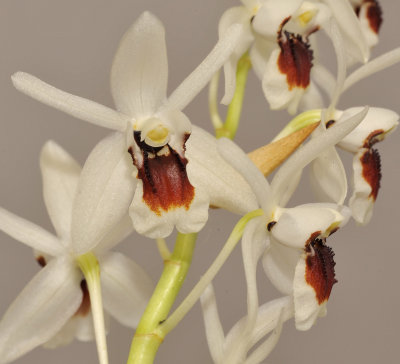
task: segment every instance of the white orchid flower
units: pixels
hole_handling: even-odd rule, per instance
[[[111,91],[118,111],[58,90],[30,75],[18,72],[12,78],[17,89],[42,102],[89,122],[119,131],[125,138],[115,138],[115,145],[110,145],[111,149],[118,150],[119,158],[115,156],[114,162],[129,163],[136,179],[131,179],[131,197],[125,190],[123,195],[131,202],[130,213],[135,229],[140,233],[153,238],[167,237],[175,226],[181,233],[199,232],[207,220],[209,204],[239,212],[250,211],[256,203],[249,188],[241,177],[217,155],[215,140],[199,128],[192,128],[190,121],[182,111],[207,83],[215,72],[226,62],[242,32],[240,24],[233,25],[227,35],[219,41],[213,50],[192,74],[188,76],[168,98],[166,94],[168,73],[167,58],[164,29],[162,23],[152,14],[145,12],[132,26],[123,37],[114,59],[111,74]],[[105,176],[113,170],[112,162],[105,162],[110,169],[102,172],[105,156],[97,155],[91,159],[97,161],[97,171]],[[129,150],[131,161],[127,162],[125,156]],[[238,188],[244,193],[238,197],[235,192]],[[120,202],[125,206],[121,197]]]
[[[381,141],[395,130],[398,124],[399,116],[397,113],[391,110],[380,108],[370,108],[365,118],[360,125],[338,143],[337,146],[354,154],[353,163],[353,193],[349,201],[349,205],[352,211],[353,218],[360,224],[367,224],[372,217],[373,207],[377,197],[380,186],[381,174],[381,169],[380,156],[377,150],[372,146],[377,142]],[[336,110],[333,119],[327,122],[328,128],[335,123],[341,123],[348,118],[360,112],[361,107],[353,107],[344,111]],[[338,189],[344,190],[347,187],[337,183],[333,180],[329,181],[326,177],[325,181],[320,181],[320,185],[327,191],[326,196],[330,195],[328,191]],[[327,170],[333,165],[328,163],[319,167],[320,174],[314,178],[319,178],[319,175],[331,175]],[[335,198],[331,195],[330,202]]]
[[[244,29],[243,34],[229,60],[224,66],[225,78],[225,93],[222,103],[227,104],[231,101],[235,88],[235,76],[237,64],[240,57],[248,50],[255,72],[261,80],[264,93],[272,109],[282,109],[287,108],[290,113],[294,114],[301,103],[301,108],[321,107],[322,103],[321,95],[312,79],[313,59],[313,51],[310,45],[309,37],[322,27],[331,38],[330,19],[333,18],[339,28],[344,41],[341,45],[346,44],[345,50],[349,58],[364,62],[369,59],[369,50],[359,21],[353,8],[347,0],[284,0],[242,0],[243,5],[228,9],[221,18],[219,25],[219,33],[221,38],[227,31],[228,27],[235,23],[241,23]]]
[[[296,327],[301,330],[307,330],[313,325],[317,317],[324,314],[326,310],[326,304],[331,292],[332,287],[335,282],[333,252],[326,244],[326,238],[347,222],[350,216],[348,208],[333,204],[308,204],[290,208],[284,208],[297,185],[300,171],[323,151],[339,142],[356,127],[365,116],[367,108],[351,117],[345,122],[333,126],[318,138],[314,138],[306,145],[295,153],[280,169],[275,176],[270,186],[264,177],[243,152],[233,143],[225,139],[219,142],[221,153],[246,179],[252,187],[255,194],[264,213],[264,217],[258,221],[264,228],[265,251],[263,261],[265,272],[273,284],[283,293],[293,295],[294,301]],[[252,244],[259,241],[260,237],[257,228],[253,227],[254,235],[250,234],[246,235],[247,244]]]
[[[85,208],[81,202],[86,198],[81,194],[74,198],[80,180],[81,168],[70,155],[54,142],[47,142],[42,150],[40,161],[43,180],[43,191],[45,203],[56,233],[55,235],[28,221],[0,208],[0,229],[17,240],[33,248],[39,263],[43,268],[37,273],[7,310],[0,323],[0,363],[9,363],[40,345],[51,347],[68,344],[75,337],[82,341],[92,340],[95,335],[93,328],[94,321],[99,319],[92,309],[94,301],[100,297],[90,297],[84,277],[78,266],[77,257],[90,251],[95,254],[100,265],[101,275],[101,289],[105,311],[121,323],[130,327],[136,326],[152,292],[153,285],[151,280],[144,270],[126,256],[110,250],[133,230],[131,222],[128,216],[112,226],[102,224],[101,215],[106,213],[114,197],[108,188],[111,182],[99,181],[98,188],[103,191],[102,199],[97,201],[97,215]],[[81,247],[78,240],[73,238],[72,234],[80,220],[73,219],[78,209],[83,209],[82,214],[88,214],[92,224],[86,228],[81,226],[78,230],[90,237],[96,227],[98,240],[91,246]],[[105,150],[109,144],[109,139],[100,143],[97,149]],[[96,328],[96,338],[104,334],[104,328]],[[85,167],[81,175],[86,176]]]

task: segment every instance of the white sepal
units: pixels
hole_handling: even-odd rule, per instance
[[[228,29],[224,35],[218,42],[210,53],[196,69],[180,84],[170,96],[165,104],[164,108],[172,110],[174,109],[183,110],[205,86],[206,86],[213,76],[229,58],[234,50],[243,33],[243,26],[240,24],[234,24]]]
[[[130,119],[129,117],[103,105],[63,91],[52,86],[29,74],[22,72],[18,72],[12,75],[12,81],[14,85],[18,90],[39,101],[49,106],[64,112],[77,118],[103,127],[124,132],[126,128],[126,124]]]
[[[56,256],[62,254],[64,248],[60,243],[59,239],[42,228],[0,207],[0,229],[10,236],[34,249],[52,256]]]
[[[320,314],[320,312],[325,310],[326,300],[321,304],[318,303],[315,290],[311,285],[306,282],[305,277],[306,268],[305,255],[303,255],[299,260],[295,270],[295,274],[293,284],[293,290],[295,310],[295,319],[296,329],[304,331],[310,329],[313,325]]]
[[[262,261],[264,270],[267,276],[271,282],[281,293],[291,295],[293,290],[293,279],[296,265],[301,254],[301,250],[288,247],[277,242],[272,238],[268,249],[265,253]]]
[[[211,205],[222,208],[235,213],[241,214],[245,214],[258,208],[257,200],[249,185],[243,177],[226,161],[221,156],[217,147],[217,139],[206,131],[193,125],[192,133],[186,144],[186,156],[189,161],[187,167],[187,171],[189,179],[194,181],[198,184],[199,188],[206,190],[209,196]]]
[[[270,210],[271,199],[271,195],[269,183],[263,175],[245,153],[235,143],[230,140],[225,138],[222,138],[217,141],[218,146],[218,150],[224,159],[234,167],[245,179],[256,196],[258,203],[266,212]]]
[[[115,104],[118,110],[137,119],[148,117],[152,115],[160,106],[166,98],[168,71],[167,54],[165,40],[165,33],[164,28],[159,19],[149,12],[144,12],[126,32],[121,41],[113,62],[111,73],[111,89]]]
[[[113,133],[98,143],[89,156],[83,168],[73,208],[72,223],[72,247],[76,255],[83,254],[93,249],[124,217],[127,213],[135,189],[136,181],[132,174],[133,170],[132,163],[126,149],[125,135],[120,133]]]
[[[289,247],[303,249],[313,234],[319,232],[319,235],[329,235],[330,231],[341,223],[344,219],[338,210],[333,208],[332,204],[319,204],[306,204],[297,206],[293,208],[276,208],[274,219],[276,223],[271,229],[272,236],[280,243]]]
[[[219,25],[219,37],[221,38],[228,30],[230,26],[236,23],[242,24],[243,28],[243,33],[237,43],[235,48],[227,62],[224,65],[225,89],[225,93],[221,103],[226,105],[230,103],[234,94],[236,86],[236,75],[237,63],[241,56],[247,51],[254,39],[251,29],[250,24],[251,12],[243,6],[231,8],[225,11],[220,20]]]
[[[373,107],[371,107],[362,122],[350,133],[341,140],[338,146],[352,153],[357,153],[360,148],[367,148],[370,146],[367,139],[375,134],[378,134],[373,141],[380,141],[395,130],[398,124],[399,116],[396,112],[388,109]],[[337,122],[340,123],[344,120],[358,113],[363,107],[354,107],[345,110]]]
[[[53,141],[49,141],[43,146],[40,157],[40,163],[43,185],[43,196],[49,216],[58,235],[61,239],[66,240],[70,239],[72,207],[75,194],[79,179],[81,168],[79,164],[60,146]]]
[[[267,0],[263,2],[262,6],[256,15],[253,21],[253,27],[256,32],[262,35],[267,38],[275,39],[280,27],[282,23],[285,19],[293,14],[300,6],[303,0],[280,0],[279,3],[275,0]]]
[[[0,363],[5,364],[23,355],[27,352],[51,339],[76,312],[82,300],[82,293],[80,287],[80,281],[82,277],[78,269],[73,265],[68,257],[53,260],[36,275],[11,305],[5,314],[0,324]]]
[[[333,202],[339,204],[343,204],[347,194],[347,180],[345,170],[340,158],[335,148],[331,147],[324,151],[315,159],[311,165],[311,184],[320,202]]]
[[[104,308],[108,312],[122,324],[133,328],[136,327],[151,295],[154,287],[152,280],[142,268],[124,255],[116,252],[111,252],[99,257],[99,262],[101,266],[101,278],[103,301]]]

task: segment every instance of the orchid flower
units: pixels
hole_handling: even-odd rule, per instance
[[[244,176],[252,188],[264,213],[264,218],[259,220],[259,224],[263,227],[265,246],[265,251],[263,259],[264,270],[271,281],[282,293],[293,295],[294,301],[296,327],[301,330],[307,330],[313,325],[317,317],[324,314],[326,310],[326,303],[330,295],[332,287],[335,282],[333,251],[326,244],[326,238],[347,222],[350,216],[348,209],[339,205],[324,203],[305,204],[292,208],[284,208],[296,188],[300,171],[323,151],[332,146],[342,139],[356,127],[366,115],[367,108],[351,117],[344,122],[334,126],[320,137],[312,139],[309,143],[295,153],[280,169],[275,176],[270,186],[264,177],[243,152],[233,143],[225,139],[219,142],[221,154]],[[252,244],[260,239],[259,234],[247,234],[245,244]],[[258,229],[252,228],[255,233]]]
[[[221,18],[219,26],[220,37],[226,34],[228,27],[235,23],[242,23],[244,31],[237,45],[228,62],[224,64],[225,78],[225,95],[221,102],[227,104],[231,101],[235,88],[235,75],[238,59],[249,49],[250,57],[256,73],[262,81],[263,91],[272,109],[278,109],[287,108],[290,113],[295,113],[300,103],[317,107],[322,106],[322,100],[318,90],[311,78],[311,74],[313,63],[313,54],[308,37],[321,27],[331,36],[330,21],[333,17],[347,43],[346,51],[351,52],[353,58],[365,62],[369,56],[368,48],[362,32],[361,26],[348,0],[334,0],[314,1],[292,0],[281,1],[273,0],[242,0],[243,6],[229,8]]]
[[[17,89],[42,102],[82,119],[121,132],[124,138],[115,138],[115,144],[109,147],[121,152],[120,159],[125,161],[124,155],[130,152],[132,173],[135,177],[130,182],[133,187],[131,196],[126,196],[130,203],[130,213],[135,229],[140,233],[153,238],[167,237],[175,226],[182,233],[198,232],[207,221],[209,204],[235,211],[251,210],[256,203],[249,188],[241,177],[217,155],[215,139],[200,129],[193,127],[185,114],[181,111],[200,91],[230,55],[241,33],[241,25],[233,25],[225,37],[219,41],[213,50],[191,75],[167,98],[166,94],[168,70],[164,29],[162,23],[152,14],[145,12],[132,26],[123,37],[114,59],[111,72],[111,89],[117,111],[56,89],[32,76],[19,72],[12,77]],[[97,155],[99,171],[106,157]],[[235,195],[237,188],[244,192],[240,196]],[[109,164],[111,172],[113,166]]]
[[[111,181],[99,181],[98,188],[103,191],[102,199],[97,201],[97,215],[86,209],[81,202],[86,198],[81,193],[74,198],[80,182],[81,169],[77,162],[65,151],[55,143],[50,141],[43,147],[40,160],[43,182],[44,200],[56,233],[55,235],[28,221],[0,208],[0,229],[14,238],[34,249],[37,261],[43,268],[37,273],[11,305],[0,322],[0,363],[9,363],[40,345],[51,347],[67,344],[74,338],[85,341],[94,339],[93,323],[101,320],[92,308],[101,297],[93,297],[89,295],[86,281],[76,261],[81,255],[92,251],[98,260],[101,271],[101,283],[102,297],[106,312],[128,327],[136,326],[152,292],[153,285],[151,280],[142,268],[124,255],[109,250],[134,230],[128,216],[113,226],[105,226],[98,217],[110,212],[108,209],[114,198],[109,188]],[[78,209],[84,209],[83,214],[89,214],[92,223],[86,229],[85,225],[78,229],[89,238],[97,230],[97,240],[93,246],[79,247],[79,240],[74,239],[72,234],[80,220],[74,219]],[[98,152],[106,152],[114,136],[101,142],[96,148]],[[96,339],[104,334],[104,328],[95,325]],[[87,171],[84,167],[81,179],[85,178]],[[99,359],[104,364],[104,357]],[[125,177],[120,174],[119,178]]]
[[[381,141],[395,130],[398,124],[399,116],[397,113],[391,110],[380,108],[370,108],[365,118],[360,125],[338,143],[338,147],[354,154],[353,163],[353,193],[349,201],[349,205],[352,211],[353,218],[360,224],[367,224],[370,220],[372,216],[373,205],[376,200],[380,186],[381,174],[381,169],[380,156],[377,150],[373,148],[374,144]],[[325,191],[325,200],[334,201],[342,204],[344,198],[339,201],[335,201],[335,198],[329,191],[340,190],[344,191],[347,187],[336,180],[329,181],[329,177],[321,180],[320,175],[328,176],[333,175],[329,171],[335,159],[332,158],[332,163],[319,164],[317,168],[319,172],[313,180],[319,180],[318,184],[320,189]],[[360,112],[361,107],[354,107],[344,111],[336,110],[334,118],[328,121],[326,125],[329,129],[335,122],[339,124],[348,118]]]

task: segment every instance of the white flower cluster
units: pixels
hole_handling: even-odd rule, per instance
[[[194,289],[184,310],[188,310],[201,295],[207,338],[213,362],[220,364],[261,363],[276,345],[284,322],[294,317],[297,330],[308,330],[323,315],[333,286],[336,282],[332,249],[327,244],[328,237],[352,219],[361,225],[369,222],[380,185],[380,157],[374,145],[396,129],[399,117],[395,111],[374,107],[354,107],[344,110],[337,109],[340,95],[356,82],[399,61],[399,48],[369,62],[371,47],[377,44],[382,12],[377,0],[242,0],[242,4],[225,11],[219,23],[219,40],[204,61],[167,97],[168,66],[164,27],[158,18],[148,12],[142,14],[121,39],[111,70],[111,88],[115,109],[62,91],[23,71],[12,75],[13,84],[20,91],[39,101],[80,119],[113,130],[95,146],[82,168],[64,149],[51,140],[44,145],[40,157],[44,202],[57,235],[52,234],[0,207],[0,230],[34,249],[36,258],[42,267],[11,305],[0,322],[0,363],[9,363],[40,345],[54,347],[71,342],[75,338],[86,341],[96,338],[100,363],[108,362],[105,340],[108,320],[102,313],[103,309],[121,323],[133,328],[137,327],[151,297],[155,286],[148,274],[128,257],[113,249],[133,231],[159,241],[176,230],[183,234],[198,233],[207,222],[210,205],[244,216],[246,223],[236,241],[242,236],[242,250],[247,288],[247,315],[239,320],[225,336],[219,317],[212,280],[226,258],[218,259]],[[283,160],[292,152],[282,140],[289,141],[312,124],[314,128],[295,146],[296,150],[280,167],[269,184],[264,167],[228,138],[217,139],[191,122],[183,110],[211,80],[218,83],[218,71],[223,68],[225,79],[223,105],[237,106],[236,92],[241,87],[238,76],[243,58],[250,62],[260,80],[264,95],[271,109],[287,109],[292,115],[301,111],[274,141],[273,153]],[[306,166],[310,166],[313,187],[319,202],[287,207]],[[284,296],[263,304],[259,303],[256,272],[261,261],[266,276]],[[337,58],[337,73],[333,75],[318,57],[317,43],[322,32],[330,39]],[[335,146],[354,154],[352,195],[347,201],[347,176]],[[97,292],[83,263],[92,256],[100,270]],[[347,77],[346,69],[363,64]],[[151,363],[134,357],[129,363]],[[257,160],[269,159],[268,155],[261,154]],[[211,91],[211,105],[217,95]]]

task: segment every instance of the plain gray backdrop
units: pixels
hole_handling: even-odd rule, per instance
[[[57,141],[82,163],[95,144],[107,134],[106,130],[75,119],[32,100],[13,89],[10,79],[12,73],[21,70],[31,73],[59,88],[112,107],[109,85],[109,70],[119,39],[135,19],[145,10],[150,10],[165,23],[169,61],[169,91],[173,90],[205,57],[217,40],[217,23],[224,10],[240,2],[221,0],[184,1],[180,0],[73,0],[65,1],[43,0],[2,0],[0,4],[0,102],[1,106],[0,159],[1,180],[0,205],[48,229],[52,229],[43,203],[38,158],[41,147],[49,138]],[[362,229],[351,223],[328,240],[334,249],[338,282],[334,287],[328,306],[328,315],[307,332],[296,332],[292,321],[286,322],[280,342],[266,362],[275,364],[356,363],[370,364],[398,362],[399,329],[399,224],[400,148],[397,133],[377,147],[381,153],[383,174],[382,186],[371,223]],[[290,120],[287,112],[270,112],[262,94],[259,80],[251,73],[244,103],[243,116],[237,141],[247,152],[266,143]],[[156,363],[211,363],[198,304],[184,321],[167,337],[158,354]],[[0,316],[25,285],[39,269],[29,248],[0,233]],[[211,211],[209,224],[200,234],[191,270],[178,301],[188,292],[215,257],[238,218],[222,211]],[[340,108],[369,104],[399,111],[399,65],[359,83],[341,98]],[[245,312],[245,287],[239,246],[215,281],[222,319],[227,331]],[[75,342],[70,346],[54,350],[35,349],[15,363],[97,363],[95,344]],[[144,266],[156,282],[163,265],[153,241],[133,235],[119,247]],[[380,42],[373,52],[373,57],[400,45],[398,30],[399,2],[392,0],[381,0],[384,16]],[[110,363],[125,363],[133,332],[113,321],[108,339]],[[207,107],[207,95],[205,91],[185,110],[191,121],[211,131]],[[262,302],[280,296],[278,292],[270,285],[260,269],[259,276],[260,298]],[[308,176],[304,173],[302,185],[303,193],[291,203],[311,202],[308,186]],[[348,154],[343,156],[346,164],[350,165],[351,159]]]

